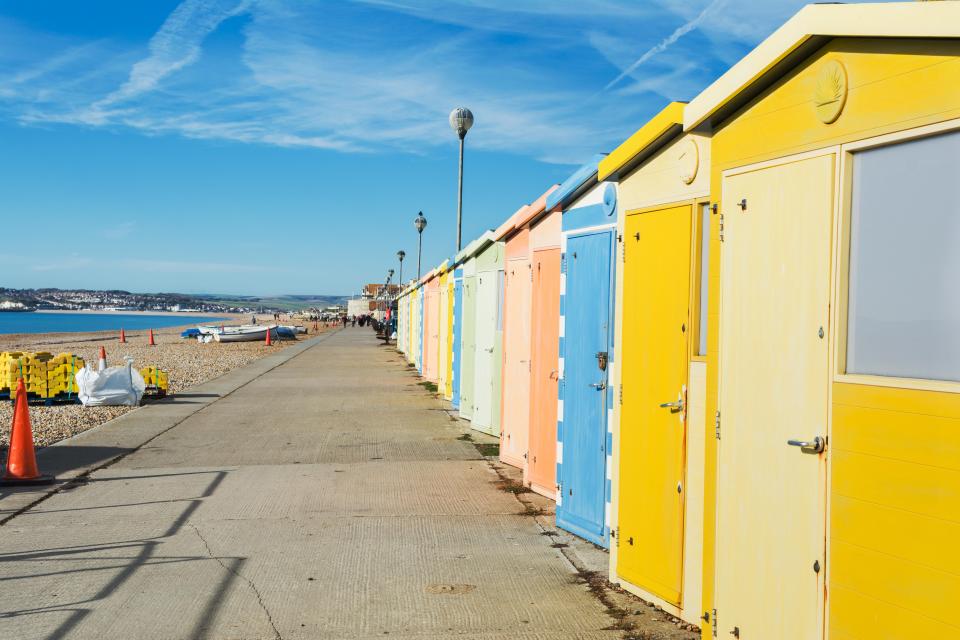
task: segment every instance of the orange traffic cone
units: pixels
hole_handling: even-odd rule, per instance
[[[127,343],[126,342],[125,332],[123,328],[121,328],[119,342],[123,344],[123,343]]]
[[[25,485],[48,484],[55,480],[52,476],[40,474],[37,465],[27,400],[27,396],[23,378],[18,378],[16,400],[10,438],[10,444],[7,458],[6,473],[0,481],[1,485]]]
[[[107,367],[106,360],[106,356],[105,349],[102,345],[99,352],[98,371],[103,371]]]
[[[272,329],[268,327],[266,334],[265,343],[266,346],[271,346],[272,344],[271,335]]]
[[[149,340],[148,345],[151,346],[155,346],[154,334],[152,329],[150,329],[149,332]]]

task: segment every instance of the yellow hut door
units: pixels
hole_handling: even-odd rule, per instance
[[[627,216],[623,240],[624,262],[622,352],[622,408],[621,412],[617,574],[623,579],[677,606],[681,604],[683,553],[685,458],[685,386],[687,382],[690,284],[691,208],[690,204]]]
[[[828,422],[830,258],[834,173],[833,155],[826,155],[725,177],[722,184],[724,233],[721,248],[721,276],[718,498],[716,566],[716,621],[720,637],[738,637],[742,640],[812,640],[822,637],[824,599],[826,454],[817,450],[825,437]]]

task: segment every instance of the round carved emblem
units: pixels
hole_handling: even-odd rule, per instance
[[[813,99],[814,106],[818,119],[825,124],[833,123],[838,119],[844,107],[848,92],[848,85],[846,71],[842,64],[837,61],[829,61],[822,66],[817,78]]]
[[[694,181],[698,173],[699,161],[699,149],[694,139],[688,139],[681,145],[678,160],[680,168],[680,177],[683,183],[689,185]]]

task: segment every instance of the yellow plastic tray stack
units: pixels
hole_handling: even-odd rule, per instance
[[[75,401],[77,389],[75,375],[85,364],[83,359],[73,354],[62,353],[55,357],[50,352],[23,353],[18,352],[2,352],[0,356],[0,398],[16,399],[17,383],[18,378],[23,377],[29,401],[43,401],[49,404],[55,401]]]
[[[77,395],[76,373],[82,369],[85,365],[83,358],[69,353],[61,353],[47,362],[47,397],[51,399],[72,400]]]
[[[144,379],[146,386],[145,396],[162,397],[167,396],[168,388],[168,373],[155,366],[149,366],[140,370],[141,375]]]
[[[5,398],[9,398],[11,391],[16,388],[16,383],[17,377],[16,373],[12,374],[10,366],[12,362],[17,362],[24,354],[20,352],[0,352],[0,397]],[[14,371],[19,372],[19,366]]]

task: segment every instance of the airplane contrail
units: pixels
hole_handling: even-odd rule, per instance
[[[652,57],[663,51],[673,44],[684,35],[694,29],[700,24],[710,11],[711,11],[726,0],[714,0],[710,4],[701,11],[696,17],[679,27],[666,38],[646,52],[637,60],[624,70],[604,87],[605,92],[613,87]]]

